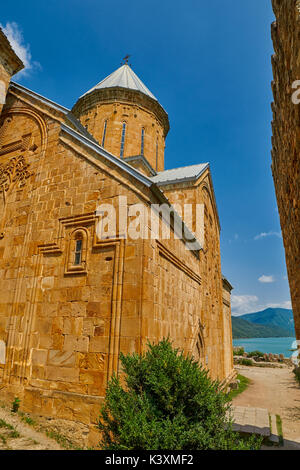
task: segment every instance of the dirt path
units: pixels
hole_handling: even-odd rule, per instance
[[[57,442],[49,438],[44,434],[36,430],[31,426],[23,422],[19,415],[11,412],[8,409],[0,407],[0,450],[63,450]]]
[[[293,448],[300,448],[300,387],[296,381],[291,368],[261,368],[255,367],[235,366],[239,373],[251,379],[251,383],[247,389],[233,400],[233,404],[239,406],[247,406],[263,408],[267,408],[270,413],[280,415],[283,425],[283,432],[286,446]]]

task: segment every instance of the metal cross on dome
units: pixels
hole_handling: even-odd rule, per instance
[[[123,60],[123,64],[121,65],[123,65],[127,64],[128,66],[128,61],[131,56],[132,55],[127,54],[122,60]]]

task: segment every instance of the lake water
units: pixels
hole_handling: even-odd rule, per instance
[[[296,349],[297,346],[295,338],[285,338],[257,338],[237,339],[233,340],[233,346],[240,346],[244,347],[245,352],[249,352],[257,350],[265,353],[282,354],[286,357],[290,357],[294,354],[290,349]]]

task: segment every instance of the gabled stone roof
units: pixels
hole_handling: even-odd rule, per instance
[[[197,180],[205,170],[209,167],[209,163],[202,163],[200,164],[194,165],[172,169],[167,170],[160,172],[156,175],[151,178],[154,183],[160,186],[163,185],[172,184]]]

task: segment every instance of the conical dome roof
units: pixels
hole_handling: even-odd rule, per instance
[[[120,67],[115,71],[100,82],[95,86],[86,92],[83,96],[87,95],[93,91],[98,89],[119,87],[124,88],[135,90],[143,93],[156,101],[156,98],[138,77],[127,63]]]

